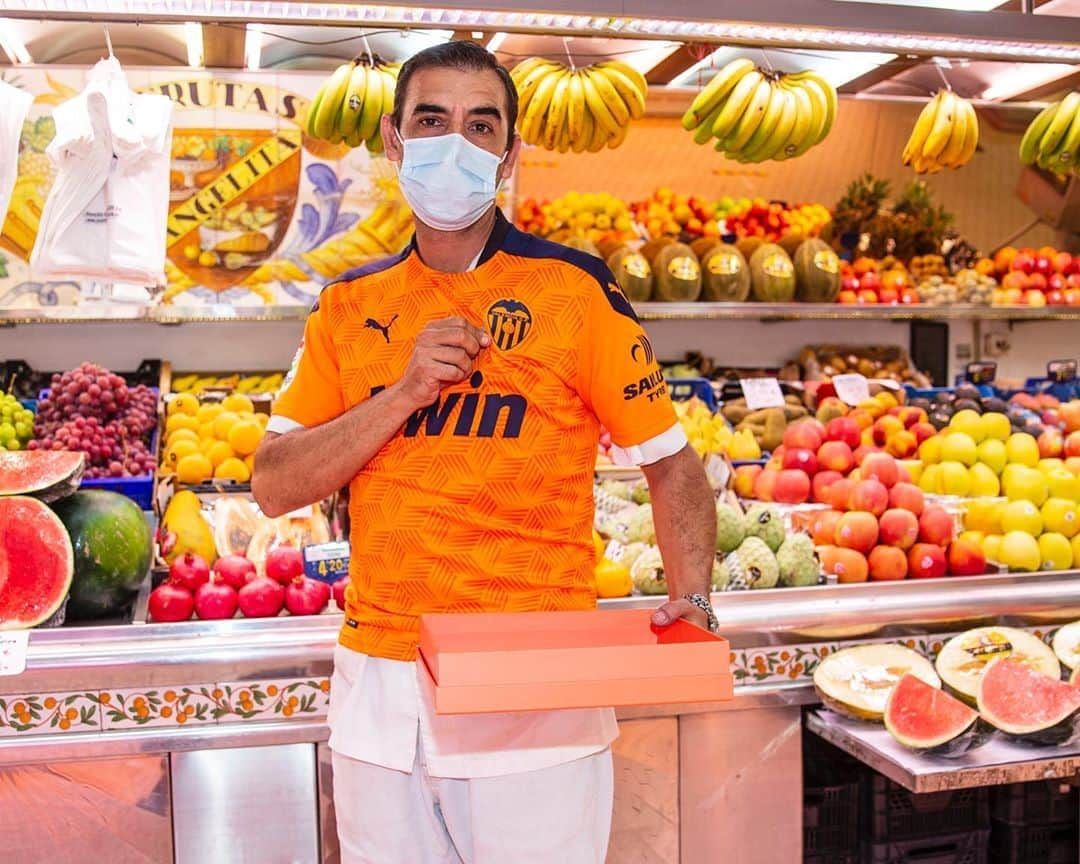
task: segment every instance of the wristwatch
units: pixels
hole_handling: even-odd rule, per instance
[[[682,598],[704,612],[707,617],[707,629],[712,633],[717,633],[719,629],[719,622],[709,598],[703,594],[697,593],[688,593]]]

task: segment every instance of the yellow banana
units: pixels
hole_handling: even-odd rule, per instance
[[[802,155],[813,146],[820,141],[821,132],[826,121],[828,111],[824,97],[819,88],[812,84],[808,87],[806,82],[793,82],[786,85],[796,93],[803,93],[806,97],[806,102],[810,107],[810,121],[806,134],[790,154],[790,158],[795,158]]]
[[[589,113],[593,123],[593,130],[591,138],[587,148],[588,152],[594,153],[602,150],[606,145],[611,133],[607,127],[602,125],[590,109]]]
[[[632,119],[639,119],[644,116],[646,109],[645,94],[639,90],[633,81],[629,78],[618,68],[607,66],[596,66],[599,73],[608,80],[627,106]]]
[[[902,157],[903,165],[912,165],[916,158],[922,155],[924,145],[933,125],[941,101],[942,91],[938,91],[921,111],[903,152]]]
[[[967,120],[965,141],[954,167],[960,167],[967,164],[973,156],[976,150],[979,138],[979,126],[977,114],[971,103],[965,100],[963,104]]]
[[[570,72],[567,101],[567,123],[569,138],[572,146],[583,137],[585,119],[588,114],[585,102],[584,90],[579,71]]]
[[[609,136],[606,146],[610,149],[614,149],[622,145],[625,140],[629,129],[629,125],[623,125],[613,135]]]
[[[725,141],[725,149],[732,153],[740,153],[763,121],[772,96],[772,83],[763,75],[750,100],[736,124],[734,129]]]
[[[961,98],[957,97],[955,102],[954,119],[947,143],[937,160],[944,167],[958,167],[958,160],[966,142],[968,117],[964,107],[967,103]]]
[[[593,67],[587,67],[583,71],[586,78],[591,81],[602,99],[614,118],[618,127],[625,127],[631,120],[631,110],[604,72]]]
[[[744,148],[747,158],[753,162],[764,161],[772,158],[791,133],[795,123],[796,103],[794,96],[784,88],[775,85],[770,101],[770,106],[758,129]]]
[[[1062,103],[1058,102],[1050,105],[1043,109],[1029,125],[1022,138],[1019,149],[1019,156],[1022,163],[1027,165],[1034,164],[1038,155],[1039,144],[1043,135],[1055,116]]]
[[[631,65],[623,61],[616,59],[612,59],[596,64],[600,69],[614,70],[618,72],[630,81],[641,95],[644,100],[647,96],[648,84],[644,75],[638,70]]]
[[[548,65],[552,62],[542,57],[531,57],[522,61],[514,66],[510,73],[511,78],[516,86],[520,86],[521,80],[525,78],[530,72],[538,67]]]
[[[828,113],[824,127],[820,135],[819,141],[826,137],[834,124],[838,108],[838,99],[836,89],[818,73],[810,69],[787,77],[793,80],[800,81],[810,81],[817,85],[825,96],[828,108]]]
[[[950,89],[942,92],[940,104],[936,113],[933,126],[923,145],[922,152],[924,159],[936,160],[943,151],[948,142],[950,132],[955,121],[956,111],[956,96]]]
[[[743,77],[755,69],[754,62],[744,57],[733,61],[721,69],[695,98],[682,119],[682,126],[689,131],[698,128],[706,117],[714,111],[732,91]]]
[[[336,135],[336,124],[341,111],[346,92],[354,65],[352,61],[339,66],[332,74],[330,78],[324,86],[325,90],[323,97],[319,104],[314,127],[315,137],[330,141]]]
[[[756,69],[740,78],[723,105],[723,109],[713,125],[712,130],[714,136],[722,141],[732,132],[755,94],[758,86],[762,79],[762,75]]]
[[[305,125],[305,132],[310,137],[316,137],[315,132],[315,122],[320,104],[325,94],[325,87],[320,87],[315,96],[309,105]]]
[[[549,104],[542,131],[542,140],[544,148],[548,150],[555,150],[562,128],[566,122],[567,107],[568,103],[567,97],[571,73],[565,70],[558,74],[555,88]]]
[[[822,141],[831,127],[833,112],[830,107],[829,93],[831,89],[827,85],[823,87],[816,77],[805,77],[798,82],[808,93],[811,97],[811,101],[815,104],[815,112],[821,115],[821,125],[812,142],[809,146],[814,146]]]
[[[381,128],[381,119],[382,115],[393,112],[397,81],[397,76],[389,73],[384,69],[380,69],[383,89],[380,112],[376,122],[376,135]]]
[[[591,114],[586,107],[583,115],[579,133],[576,137],[571,134],[571,148],[574,153],[580,153],[585,152],[590,145],[592,141],[594,130],[594,122]]]
[[[611,135],[616,133],[621,125],[612,111],[608,107],[597,88],[592,77],[588,74],[588,70],[582,70],[583,73],[581,77],[587,105],[592,113],[597,126],[603,129],[606,134]],[[624,110],[626,104],[620,103]]]
[[[712,131],[713,125],[723,109],[723,104],[716,107],[712,113],[705,118],[701,124],[695,131],[693,138],[694,142],[700,145],[706,144],[713,136]]]
[[[389,77],[376,68],[367,71],[367,85],[364,98],[364,103],[358,127],[358,134],[362,141],[367,141],[379,132],[380,122],[381,117],[384,112],[384,79]]]
[[[1039,143],[1038,154],[1040,158],[1047,159],[1052,157],[1068,130],[1076,112],[1080,105],[1080,92],[1072,91],[1064,97],[1059,108],[1048,126]]]
[[[358,129],[366,100],[367,81],[369,70],[363,64],[356,64],[351,71],[348,85],[340,114],[337,121],[337,132],[348,141]]]
[[[778,161],[783,161],[796,155],[805,141],[809,141],[811,134],[815,131],[814,124],[814,110],[807,91],[800,87],[790,85],[781,79],[780,85],[792,96],[795,102],[795,118],[790,134],[772,158]]]
[[[1071,123],[1062,143],[1056,151],[1058,162],[1064,167],[1075,167],[1080,159],[1077,154],[1080,147],[1080,109],[1074,113]]]
[[[528,107],[518,127],[523,141],[535,145],[540,143],[540,133],[550,100],[560,76],[555,73],[549,73],[543,79],[529,102]]]
[[[532,98],[544,79],[562,68],[560,64],[544,61],[533,68],[522,78],[518,86],[519,101],[518,114],[519,118],[525,114]]]

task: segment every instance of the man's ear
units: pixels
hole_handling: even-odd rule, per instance
[[[392,114],[384,114],[381,119],[381,134],[385,153],[388,159],[395,163],[400,163],[403,156],[403,147],[397,130],[394,124]]]
[[[499,169],[499,182],[509,179],[516,167],[517,160],[521,150],[522,142],[520,136],[515,134],[510,147]]]

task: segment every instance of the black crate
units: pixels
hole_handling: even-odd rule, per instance
[[[867,840],[871,843],[887,843],[928,837],[947,836],[963,832],[984,830],[990,827],[989,793],[987,788],[973,788],[923,794],[915,794],[877,773],[868,771],[863,776],[863,823]]]
[[[909,840],[864,845],[861,857],[863,864],[988,864],[989,829]]]
[[[992,831],[990,864],[1076,864],[1080,859],[1080,827],[1076,824],[1018,826],[994,821]]]
[[[1025,783],[1018,783],[994,787],[991,791],[991,816],[996,821],[1023,826],[1077,823],[1080,818],[1080,790],[1061,780],[1041,780]]]
[[[802,738],[804,786],[833,786],[858,781],[866,769],[861,762],[807,729],[804,721]]]
[[[833,851],[808,856],[804,854],[803,864],[860,864],[859,854],[854,851],[843,852]]]
[[[855,782],[832,786],[805,786],[803,804],[803,847],[805,859],[827,853],[856,854],[859,844],[858,821],[859,783]]]

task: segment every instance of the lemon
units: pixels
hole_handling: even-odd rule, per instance
[[[940,457],[942,462],[959,462],[966,466],[975,464],[977,457],[977,445],[974,439],[965,432],[954,431],[944,436],[941,444]]]
[[[942,466],[939,464],[930,464],[925,467],[918,484],[920,489],[928,494],[939,494],[939,483],[942,473]]]
[[[980,531],[966,530],[959,534],[957,538],[959,540],[963,540],[982,546],[986,535]]]
[[[1033,468],[1026,468],[1022,466],[1013,466],[1016,470],[1006,472],[1002,479],[1002,491],[1011,500],[1026,500],[1031,502],[1037,507],[1041,507],[1049,497],[1049,483],[1042,473]]]
[[[215,469],[225,460],[235,456],[231,447],[227,442],[214,439],[203,451]]]
[[[937,491],[941,494],[962,497],[968,496],[971,491],[971,478],[965,465],[958,461],[943,461],[939,467],[940,471]]]
[[[250,471],[241,458],[229,457],[222,462],[214,471],[214,479],[223,479],[234,480],[238,482],[247,482],[250,478]]]
[[[1067,469],[1063,468],[1046,474],[1050,497],[1055,498],[1062,498],[1071,500],[1075,502],[1080,501],[1080,480]]]
[[[254,407],[250,398],[243,394],[237,393],[232,393],[225,397],[221,403],[224,411],[239,414],[250,414],[254,412]]]
[[[227,441],[229,432],[233,425],[240,418],[234,413],[226,411],[217,416],[212,422],[213,433],[215,438],[223,441]]]
[[[632,593],[633,585],[629,570],[626,566],[603,558],[595,569],[594,574],[596,582],[597,594],[600,598],[607,598],[627,596]]]
[[[918,456],[921,462],[926,466],[937,464],[941,461],[941,456],[942,438],[938,436],[933,436],[923,441],[918,450]]]
[[[179,393],[168,400],[166,406],[166,411],[168,415],[179,413],[191,416],[195,415],[199,407],[198,399],[193,394],[187,393]]]
[[[1002,529],[1006,534],[1022,532],[1034,537],[1039,536],[1043,530],[1043,519],[1039,509],[1032,502],[1025,500],[1016,500],[1008,503],[1003,510],[1001,520]]]
[[[1080,568],[1080,533],[1071,540],[1071,545],[1073,552],[1073,568]]]
[[[1043,506],[1040,511],[1043,519],[1045,530],[1063,535],[1067,538],[1073,538],[1080,530],[1080,519],[1078,515],[1076,503],[1070,499],[1051,497]]]
[[[172,471],[175,471],[180,460],[186,456],[200,452],[199,445],[195,442],[186,439],[177,441],[172,444],[165,450],[162,461],[162,466]]]
[[[993,412],[982,415],[980,419],[980,426],[983,440],[997,440],[1004,443],[1011,435],[1011,424],[1007,415]]]
[[[987,498],[999,496],[1000,492],[1000,482],[997,475],[991,468],[984,464],[977,462],[968,469],[970,481],[970,494],[975,497]]]
[[[178,429],[188,429],[194,431],[198,429],[198,422],[195,417],[187,414],[179,413],[174,413],[166,419],[165,433],[167,437],[173,432]]]
[[[997,499],[993,500],[979,499],[967,501],[964,523],[966,529],[989,534],[1002,533],[1001,519],[1008,502]]]
[[[973,444],[978,444],[986,437],[981,416],[975,411],[971,409],[965,409],[956,413],[952,418],[949,424],[949,428],[960,434],[964,434],[971,439]]]
[[[255,459],[254,454],[244,457],[243,461],[246,467],[248,468],[249,474],[253,474],[255,466],[254,459]]]
[[[199,437],[196,431],[188,428],[179,428],[174,430],[166,436],[165,446],[167,448],[178,441],[185,440],[198,442]]]
[[[192,453],[181,458],[176,466],[176,472],[179,482],[187,484],[197,484],[207,480],[213,475],[213,466],[208,458],[203,453]]]
[[[1004,442],[996,438],[988,438],[979,444],[977,448],[977,457],[979,462],[985,465],[999,475],[1003,472],[1008,462],[1006,447]]]
[[[199,426],[197,432],[200,440],[215,440],[213,421],[204,423]]]
[[[1036,571],[1040,568],[1043,558],[1039,545],[1035,538],[1027,533],[1016,531],[1005,534],[1001,541],[997,560],[1013,571],[1032,572]]]
[[[1057,458],[1044,458],[1039,461],[1037,468],[1045,474],[1050,474],[1057,470],[1067,470],[1063,459]]]
[[[225,410],[220,403],[207,403],[200,406],[196,414],[196,416],[200,424],[206,424],[210,423]]]
[[[1025,465],[1031,468],[1036,468],[1040,459],[1040,454],[1037,441],[1030,433],[1015,433],[1009,437],[1006,443],[1006,450],[1009,463]]]
[[[1071,569],[1073,560],[1072,547],[1068,538],[1058,533],[1051,532],[1042,535],[1038,540],[1038,546],[1042,560],[1041,569],[1053,571]]]
[[[263,435],[263,429],[256,420],[241,420],[232,425],[228,434],[228,441],[235,453],[241,456],[251,455],[257,448]]]
[[[1000,561],[1000,552],[1003,536],[999,534],[989,534],[985,536],[982,545],[982,549],[988,560],[997,562]]]

